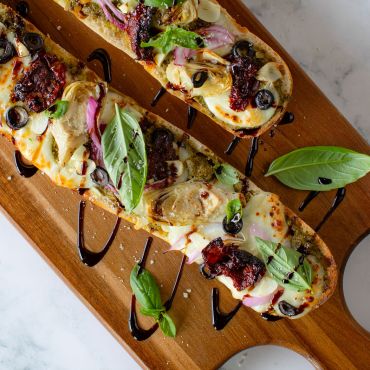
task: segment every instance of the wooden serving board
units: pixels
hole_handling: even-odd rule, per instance
[[[178,328],[177,339],[166,339],[159,331],[147,342],[137,342],[131,337],[127,325],[131,293],[129,282],[129,274],[143,247],[147,234],[131,230],[130,226],[124,223],[113,246],[103,261],[94,268],[85,267],[79,260],[76,249],[77,214],[79,198],[78,194],[53,186],[46,176],[39,174],[29,180],[17,176],[14,165],[12,145],[0,138],[0,204],[2,209],[13,221],[36,249],[101,321],[142,366],[154,369],[214,369],[237,352],[248,347],[264,344],[276,344],[288,347],[306,356],[318,367],[333,369],[364,369],[370,365],[370,335],[353,320],[345,305],[342,289],[342,274],[346,261],[352,250],[370,230],[369,208],[370,176],[348,187],[346,199],[321,231],[321,235],[332,250],[340,270],[338,287],[333,297],[319,309],[300,320],[284,320],[274,323],[265,322],[252,310],[242,309],[224,331],[216,332],[211,325],[210,295],[212,286],[220,287],[222,307],[227,311],[236,304],[227,289],[215,282],[209,282],[202,278],[196,265],[187,266],[171,314]],[[311,145],[337,145],[368,153],[369,149],[365,141],[350,125],[299,67],[240,1],[220,1],[240,21],[276,49],[287,61],[292,71],[295,85],[293,98],[289,108],[297,116],[294,124],[278,128],[273,139],[267,134],[263,137],[252,178],[261,188],[280,194],[283,202],[296,211],[306,193],[286,188],[273,178],[264,178],[264,171],[273,159],[296,148]],[[31,11],[29,18],[38,28],[83,61],[94,48],[105,47],[113,59],[113,86],[136,99],[143,107],[150,108],[150,102],[160,85],[146,74],[141,67],[86,28],[71,15],[65,12],[50,0],[29,0]],[[242,142],[230,158],[222,154],[232,137],[204,116],[199,115],[191,134],[207,145],[218,154],[243,171],[249,149],[249,142]],[[147,266],[162,284],[163,297],[168,296],[182,256],[178,253],[162,254],[169,246],[156,238],[149,260],[155,263]],[[89,205],[87,212],[86,238],[91,249],[102,246],[113,225],[115,218]],[[175,98],[166,94],[154,111],[185,130],[186,124],[186,105]],[[322,193],[300,216],[315,227],[329,207],[336,192]],[[185,299],[182,293],[191,288],[190,298]],[[95,69],[101,74],[100,66],[90,65]],[[152,321],[142,320],[144,327]]]

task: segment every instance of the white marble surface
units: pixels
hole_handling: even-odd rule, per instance
[[[1,316],[0,337],[0,370],[73,370],[112,370],[137,369],[137,365],[112,337],[70,291],[2,215],[0,215],[0,312]],[[369,140],[370,134],[370,125],[367,114],[370,88],[370,1],[364,0],[245,0],[258,17],[302,66],[360,132]],[[345,286],[350,307],[363,325],[370,331],[370,319],[369,315],[370,295],[361,298],[359,286],[366,290],[370,283],[369,271],[366,262],[370,260],[369,238],[361,244],[345,274]],[[308,369],[312,367],[302,358],[285,352],[278,354],[276,348],[269,348],[267,352],[263,349],[243,353],[224,368],[231,369],[239,368],[252,369]],[[365,267],[357,268],[362,263]]]

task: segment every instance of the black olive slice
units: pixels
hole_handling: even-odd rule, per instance
[[[6,63],[13,58],[16,54],[14,47],[8,40],[4,39],[0,39],[0,64],[4,64]]]
[[[243,221],[240,215],[236,215],[228,224],[227,219],[227,217],[224,218],[223,223],[223,228],[226,233],[233,234],[233,235],[237,234],[242,230],[243,226]]]
[[[284,316],[292,317],[297,315],[300,313],[300,309],[295,307],[284,300],[279,302],[278,306],[282,314],[286,315]]]
[[[44,47],[44,43],[43,39],[39,34],[35,33],[26,33],[23,37],[23,42],[31,54],[33,54],[39,51]]]
[[[196,88],[198,88],[202,87],[207,80],[208,78],[208,73],[205,71],[198,71],[200,72],[196,72],[192,77],[193,86]]]
[[[205,277],[207,280],[211,280],[215,278],[216,276],[212,274],[209,271],[208,272],[206,267],[204,262],[203,264],[201,264],[199,268],[200,272],[204,278]]]
[[[104,168],[97,166],[95,170],[90,174],[91,178],[94,183],[100,186],[105,186],[108,184],[109,180],[109,176],[107,172]]]
[[[26,109],[20,106],[14,106],[9,108],[6,112],[6,120],[7,124],[10,128],[14,130],[18,130],[26,126],[26,125],[28,121],[29,117],[28,113]]]
[[[255,51],[252,43],[246,40],[241,40],[237,42],[236,42],[234,46],[233,45],[232,53],[235,59],[236,58],[245,58],[249,57],[251,58],[255,57]]]
[[[273,104],[275,99],[274,96],[269,90],[264,89],[259,91],[258,92],[255,97],[255,102],[257,107],[261,110],[266,110],[270,108]]]

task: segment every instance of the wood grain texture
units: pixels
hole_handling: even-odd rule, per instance
[[[285,320],[274,323],[265,322],[253,311],[243,308],[223,332],[216,332],[211,325],[210,306],[210,293],[213,286],[220,287],[222,307],[226,310],[236,305],[227,289],[214,282],[207,282],[200,275],[196,266],[186,266],[171,315],[176,321],[178,332],[176,339],[165,339],[159,331],[145,343],[136,342],[129,333],[127,324],[131,292],[129,285],[129,275],[135,259],[139,258],[147,233],[132,231],[128,224],[122,223],[118,237],[103,261],[94,268],[86,267],[79,261],[76,250],[77,213],[79,196],[68,190],[57,188],[41,173],[27,181],[16,174],[13,162],[13,147],[2,138],[0,144],[0,206],[36,249],[111,332],[124,347],[129,350],[142,366],[154,369],[214,369],[240,350],[257,345],[273,343],[289,347],[308,357],[316,366],[329,369],[363,369],[370,365],[370,335],[352,319],[345,305],[342,289],[342,273],[347,259],[354,247],[370,231],[369,177],[349,186],[346,199],[320,233],[331,249],[341,272],[338,287],[334,295],[325,305],[302,319],[294,321]],[[264,189],[280,194],[282,201],[295,211],[307,193],[286,188],[273,178],[264,178],[263,173],[274,158],[296,148],[311,145],[338,145],[362,152],[369,152],[368,145],[247,9],[238,1],[220,1],[236,18],[282,54],[291,69],[295,83],[293,97],[289,109],[296,114],[295,124],[277,128],[274,138],[263,136],[252,179]],[[143,106],[150,109],[150,101],[159,87],[157,82],[146,74],[141,67],[94,34],[50,0],[29,0],[31,11],[29,18],[41,31],[48,34],[70,52],[82,60],[96,47],[105,47],[113,59],[113,86],[136,99]],[[172,253],[162,254],[169,246],[156,238],[149,260],[154,259],[154,264],[149,266],[163,286],[163,297],[169,295],[181,258],[180,254]],[[224,158],[223,153],[232,136],[200,114],[190,133]],[[103,244],[114,223],[113,217],[92,206],[88,206],[86,231],[89,248],[98,248]],[[186,105],[167,94],[153,110],[181,128],[186,130]],[[335,192],[322,193],[300,216],[314,227],[329,207]],[[242,142],[227,161],[243,171],[249,149],[249,142]],[[188,299],[183,299],[182,292],[189,288],[193,289]],[[99,66],[92,64],[92,68],[103,74]],[[142,319],[142,325],[149,325],[150,320]]]

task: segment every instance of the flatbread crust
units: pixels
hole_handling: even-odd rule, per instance
[[[284,206],[284,217],[296,226],[302,234],[308,235],[312,240],[312,252],[318,260],[324,271],[324,282],[320,294],[312,301],[310,306],[305,310],[304,314],[320,305],[324,303],[333,293],[335,289],[337,280],[337,268],[333,257],[328,247],[315,231],[289,209]],[[160,223],[151,222],[147,224],[143,225],[137,216],[125,213],[117,199],[108,191],[93,188],[88,190],[84,193],[84,197],[93,203],[109,212],[118,216],[134,224],[135,228],[139,229],[143,229],[152,234],[159,237],[168,243],[169,241],[166,230],[164,230]],[[118,96],[119,101],[131,106],[143,115],[157,127],[164,127],[173,133],[176,139],[187,137],[187,141],[194,150],[205,155],[207,158],[211,159],[216,163],[223,163],[222,159],[215,155],[212,151],[195,139],[188,135],[178,128],[156,115],[142,108],[132,99],[117,92],[110,88],[111,91]],[[0,128],[0,133],[5,136],[15,144],[25,158],[30,161],[37,167],[48,175],[56,185],[71,188],[77,187],[65,180],[61,175],[61,169],[57,174],[50,172],[50,163],[46,163],[42,161],[35,160],[33,154],[39,150],[39,148],[31,149],[29,138],[25,135],[19,137],[15,137],[15,133],[10,130],[5,125]],[[71,68],[80,64],[79,61],[49,39],[46,36],[44,40],[47,51],[54,53],[65,63]],[[103,81],[93,72],[84,66],[75,78],[98,83]],[[9,14],[14,16],[14,12],[10,8],[0,4],[0,17],[8,17]],[[257,193],[263,193],[258,187],[248,180],[249,189]],[[25,21],[27,31],[41,33],[29,22]],[[3,116],[5,111],[4,107],[0,100],[0,115]],[[40,146],[44,145],[45,140],[45,136],[41,136],[39,140]],[[245,176],[239,173],[241,179],[246,179]],[[81,182],[78,187],[83,187]],[[293,317],[298,318],[303,315]]]
[[[154,65],[150,65],[142,61],[138,61],[153,77],[157,79],[168,92],[177,97],[204,114],[226,130],[230,132],[234,135],[245,139],[261,135],[275,125],[279,123],[287,109],[288,104],[293,91],[293,80],[289,68],[280,55],[276,52],[268,45],[245,27],[238,24],[222,6],[220,11],[225,17],[227,21],[234,28],[246,36],[244,37],[266,53],[272,61],[274,61],[281,65],[280,71],[283,76],[281,84],[282,97],[278,109],[270,120],[258,128],[251,130],[253,134],[244,133],[236,130],[231,126],[216,117],[208,108],[194,100],[186,99],[186,96],[179,91],[167,88],[167,80],[165,75],[165,71]],[[103,38],[108,42],[124,52],[133,59],[137,58],[131,47],[130,40],[126,32],[121,31],[103,17],[99,17],[92,15],[83,16],[78,12],[73,12],[74,15],[87,26]],[[67,10],[69,6],[69,0],[53,0]],[[210,0],[217,4],[219,3],[215,0]],[[248,131],[248,126],[244,128]]]

